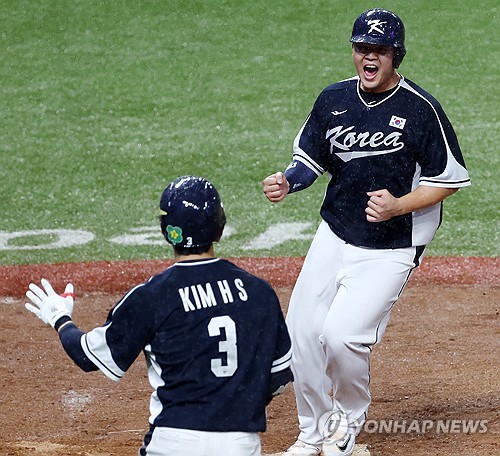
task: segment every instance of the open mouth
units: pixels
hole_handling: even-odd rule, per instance
[[[378,67],[376,65],[370,64],[368,64],[363,67],[364,72],[367,77],[372,77],[376,75],[378,71]]]

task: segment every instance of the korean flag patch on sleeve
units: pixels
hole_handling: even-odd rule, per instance
[[[404,128],[406,121],[406,119],[396,116],[393,115],[389,123],[390,126],[397,128],[402,130]]]

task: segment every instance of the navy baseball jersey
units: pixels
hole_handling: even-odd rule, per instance
[[[214,258],[205,260],[177,262],[145,283],[135,287],[111,310],[106,324],[80,336],[81,348],[89,360],[111,379],[119,380],[143,350],[147,360],[149,380],[154,390],[150,402],[150,421],[151,425],[206,431],[228,431],[257,432],[265,430],[265,409],[271,376],[290,368],[291,344],[278,298],[270,285],[226,260]]]
[[[456,135],[440,104],[431,96],[411,81],[401,78],[400,83],[392,91],[376,94],[363,93],[360,89],[358,76],[329,86],[319,95],[309,116],[294,141],[294,160],[303,163],[318,176],[324,173],[331,175],[321,210],[321,215],[335,234],[348,243],[359,246],[373,248],[397,248],[426,245],[432,240],[441,221],[442,204],[377,223],[371,223],[366,220],[367,192],[386,188],[394,197],[400,197],[410,192],[420,185],[454,188],[471,185]]]

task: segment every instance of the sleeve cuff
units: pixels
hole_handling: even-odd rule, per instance
[[[54,327],[54,328],[57,332],[61,326],[69,321],[71,321],[71,317],[67,316],[69,315],[64,315],[55,322]]]

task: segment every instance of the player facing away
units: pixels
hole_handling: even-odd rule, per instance
[[[263,190],[270,202],[279,202],[289,194],[306,188],[325,172],[330,177],[320,212],[322,220],[309,249],[292,294],[286,319],[292,340],[292,367],[300,430],[298,438],[285,455],[349,455],[353,454],[355,439],[363,427],[371,400],[369,363],[371,350],[383,335],[392,309],[414,269],[420,264],[425,247],[433,238],[441,222],[443,200],[470,182],[456,135],[440,104],[420,87],[396,71],[405,56],[405,28],[400,18],[392,12],[376,8],[362,13],[354,22],[351,38],[353,63],[358,76],[328,86],[321,92],[293,144],[293,160],[284,173],[278,172],[263,179]]]
[[[183,176],[170,183],[162,194],[160,204],[161,231],[174,250],[175,262],[164,271],[131,289],[112,309],[103,325],[84,334],[71,319],[73,308],[73,284],[68,284],[63,295],[56,294],[49,282],[42,278],[41,287],[31,283],[26,294],[31,303],[26,304],[27,309],[57,330],[64,349],[72,360],[84,371],[100,370],[111,379],[118,382],[142,351],[146,357],[149,380],[153,390],[150,400],[150,427],[138,456],[252,456],[261,454],[261,443],[258,433],[266,428],[265,407],[275,395],[281,393],[291,380],[291,343],[277,295],[268,283],[226,260],[215,257],[213,243],[220,240],[226,220],[224,210],[217,191],[208,180],[194,176]]]

